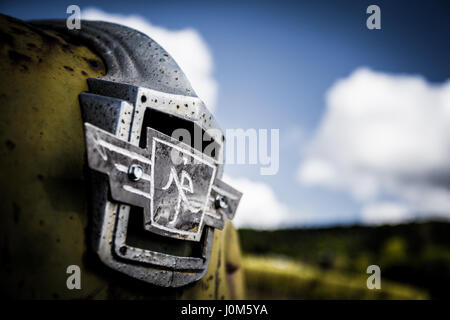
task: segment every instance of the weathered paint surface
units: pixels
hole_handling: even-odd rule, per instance
[[[224,230],[215,230],[209,269],[205,276],[195,284],[186,287],[183,291],[180,298],[185,299],[214,299],[218,300],[229,299],[244,299],[245,295],[241,257],[238,235],[231,221],[227,220]]]
[[[0,243],[1,248],[0,281],[1,295],[19,298],[74,299],[92,298],[97,299],[175,298],[212,299],[243,298],[243,289],[239,245],[236,233],[230,222],[223,231],[215,232],[209,271],[203,279],[187,287],[178,289],[167,289],[149,285],[127,277],[105,267],[88,248],[89,221],[83,132],[78,94],[87,90],[87,77],[102,77],[105,73],[104,65],[99,57],[86,47],[72,39],[50,30],[38,29],[18,20],[0,15],[0,143],[0,192],[1,196]],[[70,265],[80,265],[82,290],[68,290],[66,286],[66,268]]]

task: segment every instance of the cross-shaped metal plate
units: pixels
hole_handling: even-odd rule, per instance
[[[144,228],[149,231],[169,237],[194,241],[200,241],[203,228],[206,225],[222,228],[225,217],[232,218],[241,194],[216,178],[216,168],[213,159],[195,149],[164,134],[151,128],[147,128],[147,148],[143,149],[133,145],[89,123],[85,123],[85,131],[88,163],[90,168],[108,175],[112,199],[116,201],[144,208]],[[226,206],[218,207],[216,201],[217,196],[222,197],[222,201],[226,201]],[[215,213],[218,209],[222,211],[219,216]]]

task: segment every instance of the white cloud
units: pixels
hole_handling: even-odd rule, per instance
[[[309,185],[317,185],[347,191],[366,207],[362,211],[362,219],[367,222],[378,221],[374,216],[378,213],[380,220],[403,219],[410,215],[420,218],[431,215],[450,218],[450,81],[437,85],[428,83],[420,76],[392,75],[361,68],[352,73],[349,77],[339,80],[331,87],[326,96],[327,108],[316,133],[309,146],[307,154],[298,171],[299,182]],[[379,203],[386,197],[398,199],[396,206]]]
[[[213,76],[213,60],[211,52],[203,38],[196,30],[189,28],[178,30],[169,30],[165,28],[153,25],[143,17],[138,15],[128,15],[112,14],[93,8],[82,10],[82,18],[88,20],[98,20],[111,22],[121,24],[133,28],[146,34],[161,45],[175,60],[184,72],[191,83],[198,96],[204,101],[210,111],[213,112],[216,106],[217,92],[217,83]]]
[[[409,208],[403,204],[399,203],[391,202],[379,202],[365,205],[362,210],[362,221],[369,224],[394,224],[404,222],[412,219],[411,213]]]
[[[273,229],[287,225],[292,217],[288,207],[277,199],[274,190],[267,184],[263,182],[250,180],[246,178],[236,178],[225,175],[223,180],[244,194],[241,200],[235,217],[233,220],[234,225],[238,227],[250,227],[260,229]]]

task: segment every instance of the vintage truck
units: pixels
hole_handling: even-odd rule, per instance
[[[104,22],[82,21],[80,30],[69,30],[64,20],[51,20],[26,22],[0,14],[0,135],[2,143],[0,161],[1,189],[1,270],[0,285],[2,296],[19,299],[242,299],[245,295],[238,235],[231,222],[242,194],[221,180],[224,137],[213,116],[195,93],[182,71],[168,53],[148,36],[127,27]],[[171,137],[171,131],[180,128],[190,132],[199,130],[216,144],[214,154],[204,155],[204,145],[192,146]]]

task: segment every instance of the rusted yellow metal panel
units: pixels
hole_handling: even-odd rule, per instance
[[[242,274],[241,256],[237,233],[230,221],[228,220],[224,230],[215,230],[214,239],[210,261],[210,265],[207,274],[199,281],[191,286],[185,288],[181,296],[182,299],[243,299],[244,297],[243,272]]]
[[[87,270],[83,270],[82,284],[83,290],[66,290],[66,269],[69,264],[83,265],[83,257],[86,247],[85,231],[87,220],[84,180],[84,143],[78,93],[87,90],[86,78],[102,76],[105,72],[102,61],[87,48],[70,42],[53,32],[40,30],[3,15],[0,19],[1,38],[0,59],[1,82],[0,87],[0,135],[2,143],[0,162],[1,190],[4,199],[1,203],[1,244],[6,256],[0,267],[5,275],[0,278],[2,291],[8,289],[10,294],[18,298],[85,298],[106,284]]]

